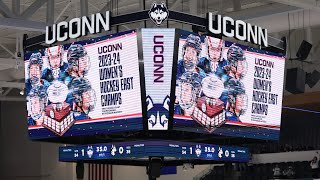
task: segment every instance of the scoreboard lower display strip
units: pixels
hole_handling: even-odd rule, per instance
[[[195,143],[175,141],[165,141],[157,140],[155,141],[138,141],[126,142],[110,143],[98,144],[75,146],[63,146],[59,148],[59,161],[66,162],[73,162],[87,160],[98,160],[119,159],[123,160],[130,159],[134,158],[138,160],[150,156],[156,156],[171,157],[177,160],[182,159],[188,159],[211,160],[221,161],[244,162],[249,162],[249,155],[248,148],[243,147],[229,146],[222,146],[210,144]]]

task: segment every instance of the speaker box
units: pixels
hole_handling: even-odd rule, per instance
[[[303,40],[300,46],[296,55],[299,60],[305,60],[308,56],[312,47],[312,46],[313,45],[308,42],[304,40]]]
[[[316,70],[315,70],[311,73],[306,73],[306,85],[307,83],[309,87],[312,88],[315,86],[320,79],[320,73]]]
[[[285,89],[290,92],[294,94],[303,93],[304,93],[305,89],[305,86],[306,74],[303,69],[297,68],[293,68],[291,69],[287,69],[286,78],[286,87]]]

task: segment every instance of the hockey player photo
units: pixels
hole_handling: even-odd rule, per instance
[[[221,77],[225,82],[232,78],[238,79],[242,79],[245,75],[247,71],[247,64],[244,52],[241,47],[237,46],[233,44],[233,45],[230,46],[227,52],[227,60],[228,64],[225,66],[224,67],[226,73]]]
[[[87,74],[90,67],[90,59],[84,47],[80,44],[71,44],[69,48],[67,54],[68,68],[67,72],[68,70],[69,77],[67,77],[65,81],[69,88],[73,79],[79,77],[83,77]]]
[[[28,78],[26,78],[26,94],[28,95],[32,87],[43,85],[47,88],[50,84],[46,81],[47,80],[41,79],[41,75],[43,64],[42,56],[40,52],[37,53],[34,53],[30,55],[28,66],[27,68],[28,74],[27,73]]]
[[[200,67],[206,72],[204,73],[214,73],[218,75],[222,73],[223,73],[223,68],[226,64],[227,66],[227,62],[222,56],[223,51],[225,47],[225,43],[224,40],[215,38],[213,37],[206,36],[205,40],[205,44],[207,48],[207,57],[202,57],[199,62],[198,65]]]
[[[44,79],[51,83],[55,80],[62,81],[63,83],[65,79],[67,75],[68,75],[66,71],[68,67],[68,65],[67,63],[63,61],[63,57],[64,49],[62,45],[57,45],[59,46],[50,47],[45,50],[45,55],[48,61],[49,67],[45,68],[42,73],[42,79]]]
[[[178,114],[187,116],[191,116],[192,113],[196,104],[195,102],[200,92],[201,86],[201,78],[199,74],[194,72],[185,72],[181,77],[176,88],[176,96],[175,113]]]
[[[47,99],[46,88],[42,85],[38,85],[40,86],[33,86],[27,96],[27,100],[28,118],[28,126],[32,126],[36,125],[38,126],[42,125],[45,115],[44,110],[47,103]]]
[[[80,44],[71,44],[68,50],[67,55],[68,67],[67,71],[69,76],[66,77],[65,82],[65,83],[70,90],[71,87],[71,83],[74,79],[79,77],[83,77],[87,74],[90,67],[90,59],[84,47]],[[71,106],[73,103],[73,99],[72,92],[70,92],[67,97],[67,101]]]
[[[182,59],[178,61],[177,74],[177,79],[179,79],[185,71],[186,72],[194,72],[199,73],[199,74],[203,79],[206,75],[205,72],[199,67],[197,67],[197,66],[199,62],[200,54],[202,49],[201,46],[201,41],[200,37],[192,34],[190,34],[186,39],[186,40],[182,48]]]
[[[89,112],[93,111],[95,106],[96,101],[96,97],[95,92],[92,88],[91,84],[90,83],[86,78],[80,77],[79,78],[75,78],[71,83],[71,90],[73,98],[73,110],[74,118],[75,120],[92,119],[88,116]]]
[[[242,82],[241,82],[237,79],[233,78],[228,81],[227,87],[228,89],[227,94],[225,98],[226,102],[226,108],[225,106],[226,112],[226,119],[230,121],[240,121],[239,117],[244,114],[247,108],[248,99],[246,94],[245,93],[245,88]]]

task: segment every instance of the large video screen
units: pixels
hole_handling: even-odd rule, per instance
[[[109,133],[123,131],[138,130],[142,130],[143,126],[141,108],[141,96],[137,40],[137,35],[136,31],[128,31],[121,33],[115,34],[70,44],[55,46],[32,52],[26,52],[25,57],[25,70],[29,136],[35,139],[70,136],[89,135],[101,133]]]
[[[247,137],[263,139],[278,139],[279,135],[281,119],[282,99],[285,59],[283,56],[267,52],[208,36],[201,36],[182,30],[179,39],[179,45],[176,76],[176,89],[174,117],[174,129],[203,133]]]

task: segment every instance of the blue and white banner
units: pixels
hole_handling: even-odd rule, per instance
[[[148,130],[168,130],[170,96],[171,88],[172,70],[174,49],[175,29],[156,29],[142,29],[142,44],[143,50],[144,68],[145,76],[146,98],[148,125]]]

